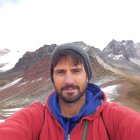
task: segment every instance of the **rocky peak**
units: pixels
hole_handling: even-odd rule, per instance
[[[107,55],[111,54],[116,55],[122,55],[126,58],[128,59],[131,58],[139,58],[139,56],[137,54],[135,47],[135,43],[131,40],[127,40],[117,41],[113,39],[107,46],[103,51],[103,53]]]
[[[29,52],[29,51],[24,54],[22,58],[18,59],[20,60],[18,61],[13,69],[17,71],[21,71],[28,70],[30,67],[39,62],[47,56],[49,56],[53,50],[56,46],[56,44],[51,44],[53,45],[45,45],[42,47],[41,47],[35,51],[33,52]]]
[[[119,42],[117,42],[117,41],[113,39],[107,46],[107,47],[104,48],[103,51],[105,54],[119,54],[120,46]]]

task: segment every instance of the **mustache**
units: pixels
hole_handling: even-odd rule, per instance
[[[67,86],[63,86],[61,89],[61,91],[69,89],[69,88],[74,89],[79,89],[79,86],[73,85],[65,85]]]

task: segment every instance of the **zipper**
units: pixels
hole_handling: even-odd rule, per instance
[[[68,140],[70,140],[70,133],[68,136]]]
[[[84,126],[82,136],[82,140],[86,140],[87,133],[88,129],[88,120],[84,120],[83,124],[84,122]],[[68,134],[68,136],[67,140],[70,140],[70,134]],[[77,128],[77,125],[76,126]],[[74,129],[75,129],[75,128],[74,127]],[[72,129],[72,131],[73,131],[73,130]]]

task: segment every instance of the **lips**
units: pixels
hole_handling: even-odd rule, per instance
[[[64,92],[68,92],[72,93],[78,90],[76,89],[66,89],[62,91]]]
[[[78,89],[79,89],[79,86],[71,85],[65,85],[67,86],[64,86],[60,89],[62,90],[60,91],[65,90]]]
[[[79,88],[78,86],[65,86],[61,88],[61,91],[64,93],[70,94],[77,93],[77,92]]]
[[[68,91],[78,89],[80,88],[77,86],[72,85],[68,85],[63,87],[62,86],[61,91],[68,90]]]

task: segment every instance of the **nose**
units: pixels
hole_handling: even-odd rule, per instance
[[[74,78],[72,74],[71,73],[67,73],[65,76],[64,84],[69,85],[70,84],[74,84]]]

